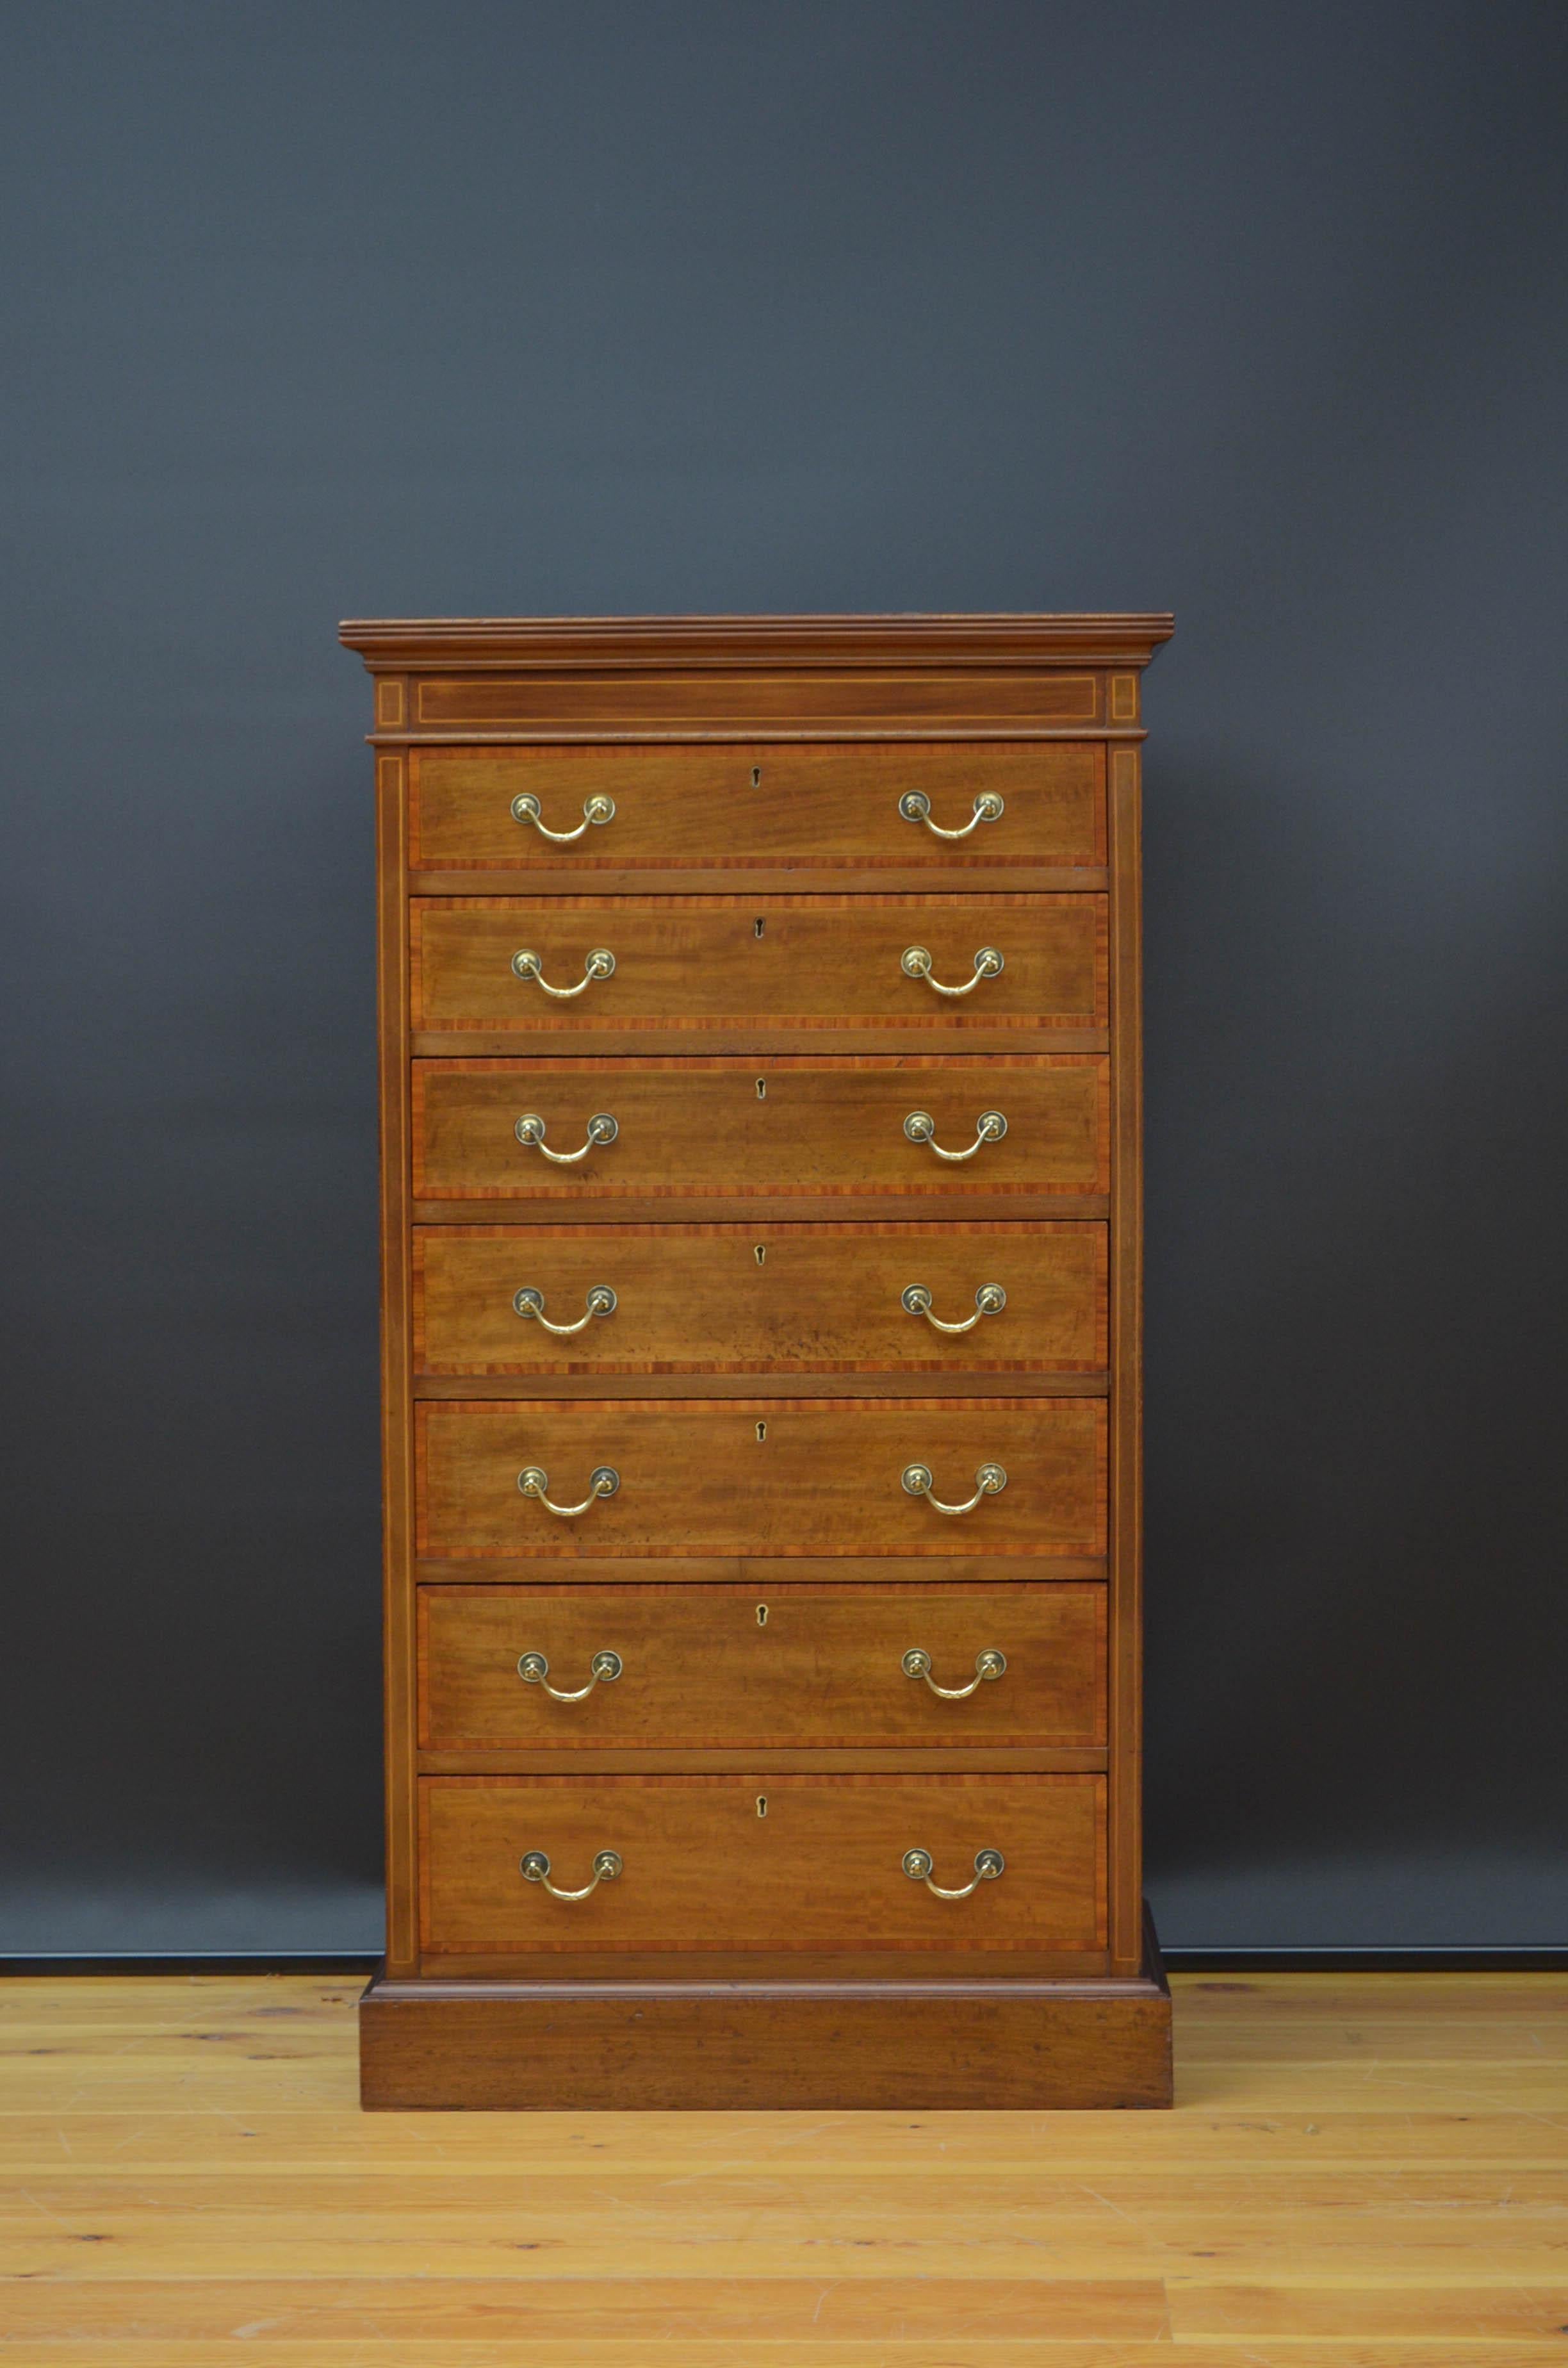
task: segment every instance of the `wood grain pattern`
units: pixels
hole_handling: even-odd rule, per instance
[[[1104,1744],[1104,1589],[1085,1584],[884,1593],[877,1589],[715,1588],[424,1588],[420,1592],[421,1748],[453,1752],[533,1746],[571,1752],[618,1746],[767,1746],[901,1743],[925,1747],[1025,1743],[1042,1750]],[[928,1651],[936,1682],[956,1688],[972,1682],[978,1650],[1001,1649],[1006,1670],[962,1701],[943,1701],[903,1671],[903,1654],[913,1646]],[[553,1685],[567,1691],[588,1683],[595,1653],[608,1649],[621,1656],[622,1674],[577,1702],[561,1702],[517,1674],[522,1653],[543,1652]]]
[[[14,1976],[0,1985],[0,2191],[5,2197],[0,2318],[17,2360],[92,2368],[347,2368],[353,2358],[405,2368],[569,2368],[631,2360],[667,2368],[858,2368],[972,2360],[1000,2368],[1241,2368],[1249,2351],[1274,2368],[1522,2368],[1562,2360],[1568,2175],[1568,1977],[1559,1974],[1176,1975],[1176,2109],[1170,2112],[953,2112],[936,2085],[920,2106],[850,2112],[783,2084],[831,2061],[830,2033],[877,2005],[841,1997],[781,2063],[769,2055],[776,2000],[746,2041],[752,2108],[730,2112],[632,2111],[619,2071],[629,2052],[582,2024],[564,2043],[578,2064],[606,2066],[605,2111],[361,2114],[354,2043],[358,1976]],[[905,2055],[943,2084],[961,2035],[916,2032],[911,1998],[893,2019]],[[456,2066],[482,2066],[494,2001],[475,1997],[450,2051]],[[1032,1999],[1006,2051],[1022,2074],[1046,2037],[1045,2008]],[[852,2034],[876,2061],[877,2026]],[[809,2110],[766,2110],[783,2094]]]
[[[424,1956],[482,1949],[543,1958],[562,1951],[666,1948],[680,1935],[691,1950],[827,1951],[852,1934],[860,1945],[912,1952],[962,1945],[979,1957],[1013,1948],[1095,1949],[1104,1942],[1104,1780],[1086,1776],[949,1776],[935,1778],[781,1776],[768,1780],[760,1814],[757,1785],[746,1777],[441,1778],[421,1780]],[[937,1882],[962,1885],[982,1847],[1002,1850],[1006,1871],[965,1899],[943,1901],[903,1873],[903,1854],[916,1845],[933,1853]],[[561,1902],[517,1873],[522,1852],[544,1850],[557,1882],[575,1888],[590,1881],[594,1853],[608,1847],[621,1853],[625,1872],[579,1902]]]
[[[378,967],[381,1151],[381,1401],[382,1424],[384,1692],[388,1970],[394,1975],[415,1963],[415,1895],[416,1846],[414,1774],[415,1698],[411,1569],[413,1496],[409,1196],[410,1149],[407,938],[405,923],[406,838],[405,765],[401,756],[379,753],[375,763],[378,858]]]
[[[1055,1398],[897,1403],[756,1399],[740,1401],[422,1402],[415,1410],[418,1552],[452,1557],[774,1553],[786,1557],[831,1552],[922,1556],[1100,1554],[1105,1548],[1107,1412],[1104,1401]],[[899,1484],[903,1468],[918,1460],[933,1470],[936,1496],[953,1504],[973,1494],[977,1468],[992,1460],[1005,1467],[1008,1485],[963,1519],[947,1519]],[[619,1493],[597,1501],[579,1520],[558,1520],[518,1490],[518,1472],[529,1464],[547,1472],[554,1502],[581,1503],[595,1468],[609,1465],[620,1474]]]
[[[703,1030],[759,1020],[811,1031],[868,1027],[936,1037],[1003,1030],[1019,1042],[1067,1029],[1104,1029],[1108,1019],[1108,900],[1098,896],[883,897],[660,897],[419,899],[410,905],[412,1024],[415,1030],[586,1037],[607,1030]],[[956,988],[975,976],[977,950],[994,948],[1006,965],[960,996],[946,996],[901,967],[911,946],[926,950],[934,980]],[[545,989],[577,987],[591,948],[613,953],[615,971],[563,1001]],[[525,948],[540,959],[542,981],[517,977],[513,958]]]
[[[931,1961],[896,1959],[889,1952],[877,1982],[762,1979],[636,1982],[608,1977],[490,1986],[483,2001],[459,1983],[374,1984],[362,2003],[364,2103],[380,2109],[437,2100],[448,2107],[615,2110],[633,2091],[645,2111],[703,2112],[745,2100],[750,2110],[787,2100],[815,2112],[862,2112],[895,2105],[907,2094],[912,2064],[926,2072],[923,2111],[1163,2106],[1170,2102],[1170,2005],[1162,1985],[1073,1979],[1071,1954],[1054,1977],[1021,1972],[1019,1956],[981,1958],[990,1974],[1005,1963],[1008,1978],[935,1976]]]
[[[702,1586],[734,1584],[766,1594],[778,1585],[852,1585],[873,1577],[878,1587],[994,1584],[998,1576],[989,1552],[972,1549],[935,1565],[922,1556],[880,1556],[871,1573],[859,1553],[786,1555],[759,1552],[726,1554],[686,1554],[649,1557],[605,1555],[588,1551],[562,1556],[559,1573],[536,1557],[500,1555],[486,1559],[426,1557],[415,1564],[415,1577],[421,1586],[534,1584],[552,1576],[569,1581],[574,1588],[598,1584],[623,1587],[630,1583]],[[1004,1575],[1008,1585],[1030,1582],[1104,1581],[1109,1574],[1107,1557],[1028,1553],[1010,1557]]]
[[[836,1375],[846,1366],[874,1374],[890,1366],[930,1375],[1040,1371],[1072,1376],[1103,1372],[1107,1363],[1108,1228],[1063,1222],[1060,1224],[648,1226],[552,1226],[418,1230],[414,1236],[413,1336],[415,1370],[426,1374],[653,1373],[770,1371]],[[577,1322],[596,1284],[615,1290],[617,1307],[573,1339],[556,1338],[514,1308],[519,1289],[539,1289],[550,1321]],[[962,1323],[976,1315],[975,1292],[991,1281],[1006,1291],[1006,1305],[962,1336],[944,1336],[901,1304],[905,1287],[925,1286],[939,1320]]]
[[[1100,865],[1106,861],[1104,748],[1096,743],[848,745],[756,743],[421,748],[411,754],[411,827],[415,869],[527,869],[543,885],[563,871],[662,870],[672,865],[715,872],[782,865],[805,873],[918,865],[935,881],[962,877],[976,865]],[[1004,797],[1005,813],[961,841],[944,841],[899,814],[899,797],[913,788],[930,797],[933,822],[955,829],[971,820],[976,793],[989,788]],[[557,831],[577,828],[589,796],[609,795],[617,813],[570,845],[554,845],[512,814],[512,801],[525,791],[539,797],[543,825]]]
[[[1114,1025],[1112,1145],[1112,1243],[1111,1560],[1112,1908],[1111,1957],[1113,1972],[1135,1970],[1142,1949],[1142,1099],[1141,762],[1137,750],[1119,749],[1112,756]]]
[[[431,728],[514,724],[540,729],[605,729],[719,725],[751,733],[807,722],[817,728],[875,726],[892,720],[937,731],[969,723],[1025,727],[1043,721],[1088,727],[1103,720],[1103,676],[1085,671],[933,666],[912,672],[846,667],[811,673],[755,667],[740,673],[720,668],[581,676],[543,670],[520,675],[494,670],[423,676],[415,685],[415,720]]]
[[[1017,1054],[972,1059],[757,1057],[756,1061],[651,1055],[640,1061],[417,1062],[413,1066],[414,1190],[417,1199],[646,1200],[836,1195],[846,1201],[895,1191],[913,1201],[1048,1190],[1067,1195],[1105,1192],[1108,1183],[1109,1063],[1098,1055]],[[515,1138],[515,1121],[530,1110],[545,1119],[550,1148],[578,1150],[596,1110],[617,1118],[619,1139],[571,1168],[554,1167]],[[924,1110],[937,1121],[937,1143],[958,1151],[975,1142],[980,1113],[994,1107],[1008,1118],[1009,1132],[959,1166],[903,1135],[905,1115]]]
[[[936,660],[953,667],[1144,666],[1175,629],[1169,613],[901,614],[838,614],[699,617],[353,620],[339,625],[340,642],[361,654],[372,673],[435,667],[447,671],[635,672],[676,673],[722,667],[744,673],[769,665],[809,672],[869,666],[918,671]]]

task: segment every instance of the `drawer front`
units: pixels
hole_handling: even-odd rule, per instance
[[[1028,1190],[1103,1194],[1108,1184],[1108,1060],[1096,1054],[1008,1054],[944,1060],[758,1058],[415,1062],[413,1065],[415,1194],[443,1198],[675,1196],[737,1198],[827,1190],[843,1194],[898,1191],[924,1197]],[[545,1152],[575,1153],[589,1140],[589,1120],[601,1113],[616,1121],[615,1139],[569,1167],[553,1164]],[[517,1122],[532,1116],[544,1121],[543,1144],[518,1142]],[[1004,1136],[979,1142],[982,1116],[994,1110],[1007,1121]],[[933,1141],[912,1141],[904,1123],[922,1113],[933,1121]],[[980,1142],[972,1156],[953,1163],[937,1151],[962,1152]]]
[[[1102,1224],[1044,1223],[1006,1224],[614,1226],[416,1230],[414,1239],[414,1329],[416,1367],[431,1374],[879,1370],[1097,1372],[1107,1367],[1108,1228]],[[929,1313],[903,1304],[905,1291],[926,1292]],[[594,1292],[615,1294],[608,1314],[591,1314]],[[978,1295],[999,1289],[1005,1304],[981,1311]],[[938,1331],[931,1321],[971,1326],[962,1333]],[[565,1338],[549,1331],[550,1324],[583,1327]]]
[[[415,869],[642,869],[671,865],[722,872],[754,866],[902,868],[925,863],[956,876],[971,864],[1097,865],[1106,862],[1104,752],[1096,744],[777,744],[426,748],[411,751],[411,860]],[[941,829],[970,829],[962,839],[945,839],[899,809],[909,793],[928,800],[930,822]],[[545,829],[581,836],[560,845],[512,812],[517,797],[536,799]],[[584,827],[585,804],[597,797],[613,803],[613,818]],[[974,823],[975,800],[988,793],[1004,801],[1000,816]]]
[[[1009,1745],[1044,1749],[1104,1746],[1105,1588],[1090,1583],[941,1588],[770,1588],[762,1601],[757,1587],[422,1588],[419,1603],[421,1746],[435,1750],[846,1745]],[[615,1655],[619,1672],[596,1678],[596,1656]],[[983,1655],[1001,1656],[999,1673],[984,1677],[976,1667]],[[909,1652],[926,1654],[928,1675],[903,1668]],[[524,1656],[540,1656],[548,1668],[524,1679]],[[549,1688],[569,1694],[592,1687],[579,1701],[554,1699]]]
[[[1107,1025],[1108,899],[1104,895],[1043,894],[992,897],[657,897],[415,900],[411,908],[412,1022],[416,1029],[580,1032],[671,1024],[702,1028],[751,1019],[819,1028],[835,1023],[944,1030],[1006,1025],[1023,1032]],[[907,969],[924,959],[926,976]]]
[[[1088,1775],[941,1777],[431,1778],[421,1782],[423,1949],[431,1955],[756,1949],[764,1951],[1096,1949],[1105,1943],[1105,1779]],[[972,1880],[978,1852],[1000,1851],[1004,1871],[962,1899],[940,1899],[903,1871],[909,1850],[928,1852],[935,1882],[954,1889]],[[590,1884],[597,1852],[617,1852],[622,1871],[577,1901],[560,1900],[519,1871],[526,1853],[542,1852],[555,1885],[574,1890]]]
[[[1040,1398],[1024,1400],[425,1401],[416,1407],[416,1524],[419,1553],[430,1557],[720,1554],[1100,1554],[1105,1553],[1107,1410],[1104,1399]],[[1000,1465],[1006,1484],[959,1518],[936,1509],[973,1497],[981,1466]],[[587,1508],[574,1519],[557,1518],[518,1482],[524,1471],[543,1472],[547,1503]],[[910,1493],[902,1477],[914,1465],[929,1470],[931,1496]],[[614,1493],[591,1497],[592,1474],[603,1468],[618,1476]]]

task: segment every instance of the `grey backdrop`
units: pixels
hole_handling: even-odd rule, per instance
[[[1174,607],[1179,633],[1148,680],[1150,1879],[1168,1941],[1186,1946],[1568,1942],[1562,1884],[1565,1133],[1563,688],[1567,12],[1553,5],[1084,6],[758,1],[57,5],[8,10],[3,106],[11,385],[4,482],[6,1060],[4,1783],[11,1865],[0,1951],[372,1948],[380,1844],[371,840],[366,677],[333,638],[340,614]]]

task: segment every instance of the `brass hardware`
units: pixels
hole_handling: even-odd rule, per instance
[[[765,934],[765,917],[759,916],[754,921],[754,936],[756,939],[761,940]]]
[[[751,784],[754,789],[760,786],[761,775],[761,767],[754,766],[751,769]]]
[[[586,1294],[586,1313],[574,1323],[555,1324],[545,1316],[543,1295],[536,1287],[525,1286],[517,1292],[513,1300],[514,1309],[518,1317],[536,1319],[544,1330],[560,1338],[583,1332],[596,1317],[605,1317],[615,1312],[618,1304],[617,1294],[609,1286],[593,1286]]]
[[[991,791],[982,792],[974,798],[971,822],[957,829],[947,829],[930,821],[930,799],[921,791],[908,791],[900,797],[897,809],[903,819],[921,822],[937,837],[950,840],[965,838],[983,822],[993,822],[1000,818],[1005,810],[1005,803],[1000,794]]]
[[[925,1285],[910,1285],[901,1294],[901,1304],[906,1313],[925,1316],[933,1328],[943,1334],[962,1335],[971,1330],[983,1315],[998,1314],[1006,1306],[1006,1295],[1003,1286],[984,1283],[977,1289],[975,1295],[976,1314],[961,1322],[950,1323],[937,1318],[932,1312],[932,1294]]]
[[[584,822],[570,831],[555,832],[543,825],[540,801],[533,793],[526,792],[515,798],[511,804],[512,816],[519,823],[531,823],[544,838],[554,843],[566,844],[581,838],[589,826],[608,825],[614,817],[616,811],[614,801],[607,795],[596,794],[589,797],[583,806]]]
[[[544,1157],[556,1164],[574,1164],[585,1158],[593,1148],[605,1146],[616,1141],[619,1127],[612,1114],[600,1112],[590,1117],[587,1126],[587,1140],[582,1147],[570,1154],[562,1154],[550,1149],[545,1143],[546,1121],[537,1113],[528,1113],[518,1118],[514,1130],[517,1141],[526,1147],[537,1147]]]
[[[769,1610],[768,1604],[759,1603],[756,1608],[756,1623],[759,1628],[765,1628],[767,1623]]]
[[[940,1160],[955,1163],[969,1160],[987,1143],[999,1140],[1007,1133],[1007,1120],[999,1110],[983,1110],[977,1121],[978,1132],[975,1143],[961,1151],[946,1150],[935,1142],[935,1121],[929,1113],[917,1110],[908,1114],[903,1122],[903,1132],[907,1139],[917,1144],[927,1144]]]
[[[765,1245],[757,1245],[753,1247],[756,1262],[759,1269],[764,1266],[767,1253],[767,1248]]]
[[[540,1466],[528,1465],[518,1474],[517,1486],[520,1492],[540,1503],[551,1514],[562,1519],[575,1519],[585,1513],[598,1498],[613,1497],[619,1490],[620,1484],[619,1473],[610,1466],[597,1467],[590,1474],[589,1494],[579,1505],[568,1506],[555,1504],[548,1498],[548,1475]]]
[[[548,1682],[549,1663],[545,1656],[536,1651],[525,1652],[517,1661],[517,1674],[526,1683],[540,1685],[550,1697],[557,1702],[573,1702],[585,1699],[600,1682],[612,1683],[619,1679],[624,1670],[621,1657],[612,1650],[601,1650],[593,1656],[590,1665],[590,1678],[586,1685],[575,1691],[560,1690]]]
[[[765,1420],[757,1420],[756,1427],[756,1437],[758,1443],[766,1442],[767,1435],[767,1425]]]
[[[934,1484],[931,1470],[922,1463],[912,1463],[901,1474],[901,1485],[906,1493],[923,1497],[939,1513],[949,1517],[965,1515],[974,1510],[985,1497],[1001,1492],[1006,1486],[1006,1473],[999,1463],[987,1462],[975,1472],[975,1494],[963,1503],[955,1505],[942,1503],[931,1494]]]
[[[977,1890],[982,1883],[995,1880],[1004,1873],[1006,1861],[1001,1852],[992,1849],[981,1850],[973,1860],[975,1873],[971,1882],[961,1887],[949,1888],[938,1885],[933,1879],[933,1861],[930,1852],[915,1847],[904,1854],[902,1862],[903,1873],[912,1880],[924,1883],[936,1897],[954,1900],[965,1898]]]
[[[759,1076],[756,1081],[756,1099],[760,1101],[766,1100],[767,1089],[767,1083],[765,1078]]]
[[[550,1880],[551,1861],[545,1851],[531,1850],[525,1853],[519,1862],[520,1872],[527,1881],[540,1884],[553,1897],[566,1901],[579,1901],[589,1896],[601,1882],[613,1882],[623,1873],[623,1861],[619,1853],[611,1850],[599,1850],[594,1858],[592,1880],[579,1890],[562,1889]]]
[[[901,1665],[903,1674],[911,1679],[924,1679],[932,1693],[942,1699],[961,1700],[972,1695],[983,1682],[994,1681],[1005,1674],[1007,1666],[1005,1655],[996,1648],[984,1648],[975,1656],[975,1678],[963,1686],[950,1689],[937,1684],[931,1675],[931,1656],[922,1648],[912,1648],[903,1654]]]
[[[938,995],[953,997],[968,995],[984,979],[997,975],[1005,969],[1005,959],[999,950],[991,946],[981,947],[973,956],[973,975],[959,985],[944,985],[932,976],[932,957],[928,950],[921,946],[910,946],[901,956],[901,970],[910,979],[922,979]]]
[[[594,982],[610,977],[616,970],[616,957],[610,950],[602,947],[592,949],[585,958],[584,978],[572,986],[554,986],[543,978],[541,956],[530,949],[520,950],[512,956],[511,968],[519,980],[537,983],[544,993],[556,999],[570,999],[581,994]]]
[[[756,1796],[756,1815],[759,1819],[766,1818],[767,1812],[767,1796],[764,1794]]]

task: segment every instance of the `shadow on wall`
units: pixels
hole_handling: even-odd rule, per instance
[[[1568,1159],[1568,1007],[1561,806],[1490,805],[1480,791],[1468,860],[1427,848],[1389,789],[1308,791],[1284,777],[1219,772],[1178,749],[1154,749],[1147,828],[1149,1154],[1148,1816],[1152,1879],[1361,1852],[1374,1879],[1384,1851],[1443,1854],[1484,1847],[1500,1831],[1554,1854],[1568,1805],[1568,1762],[1541,1745],[1561,1722],[1568,1593],[1562,1584],[1562,1332],[1547,1317],[1568,1279],[1563,1213],[1552,1182]]]

